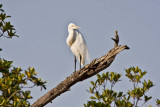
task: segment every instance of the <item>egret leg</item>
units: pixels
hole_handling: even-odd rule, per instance
[[[75,64],[75,73],[76,71],[76,56],[74,56],[75,60],[74,58]]]
[[[81,55],[80,57],[80,70],[81,68]]]

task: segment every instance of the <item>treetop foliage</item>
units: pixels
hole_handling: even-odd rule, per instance
[[[31,91],[26,89],[31,88],[32,88],[36,86],[40,86],[41,88],[46,89],[46,81],[42,81],[42,79],[41,78],[37,78],[37,73],[34,68],[30,67],[26,70],[23,70],[19,67],[15,67],[11,64],[13,64],[13,61],[8,61],[4,59],[0,58],[0,106],[7,107],[11,106],[12,107],[26,107],[30,106],[30,102],[28,100],[33,98],[31,95]],[[0,4],[0,37],[4,37],[8,38],[17,37],[16,32],[14,27],[11,23],[10,21],[6,21],[6,19],[10,18],[11,16],[6,15],[6,14],[2,8],[2,4]],[[2,50],[0,47],[0,52],[2,52]]]
[[[18,37],[18,35],[16,35],[16,32],[14,27],[11,23],[10,21],[6,21],[7,19],[11,17],[11,16],[6,15],[6,14],[2,8],[2,4],[0,4],[0,13],[1,11],[0,16],[0,37],[2,37],[2,36],[7,38],[11,38],[15,36]]]
[[[139,67],[131,67],[127,69],[125,69],[125,75],[133,85],[132,89],[128,87],[128,91],[126,92],[118,92],[114,90],[113,89],[114,86],[119,82],[121,78],[121,74],[114,72],[108,72],[104,73],[101,75],[97,74],[97,79],[95,82],[93,81],[90,82],[92,86],[88,88],[90,89],[87,91],[93,95],[89,98],[92,99],[86,103],[88,104],[84,104],[85,107],[113,107],[111,106],[118,107],[141,107],[149,101],[152,97],[153,96],[147,96],[146,93],[154,86],[152,81],[150,80],[147,81],[145,80],[142,81],[142,79],[146,74],[147,73],[146,71],[142,71]],[[159,105],[160,104],[160,100],[158,98],[156,101],[157,105]],[[140,101],[143,102],[141,105],[139,103]],[[151,105],[149,106],[151,107]]]

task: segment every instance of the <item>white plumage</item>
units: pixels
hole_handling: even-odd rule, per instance
[[[84,38],[81,33],[77,30],[75,29],[79,29],[79,27],[72,23],[71,22],[68,26],[68,32],[69,34],[66,41],[68,46],[69,46],[73,54],[74,54],[81,64],[82,65],[86,64],[85,63],[86,58],[89,62],[89,55],[87,46],[85,41]]]

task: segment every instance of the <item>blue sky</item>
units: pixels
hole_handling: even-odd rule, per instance
[[[88,46],[91,59],[92,60],[105,54],[111,49],[113,48],[113,42],[110,38],[114,37],[114,31],[118,30],[121,45],[128,45],[131,49],[120,53],[110,67],[100,73],[112,71],[122,74],[122,81],[117,84],[118,85],[113,88],[118,91],[127,91],[126,87],[130,89],[132,86],[126,78],[124,69],[133,66],[138,66],[147,71],[146,80],[151,79],[155,85],[147,94],[153,96],[153,98],[147,105],[151,104],[151,105],[155,106],[155,99],[160,97],[159,91],[160,87],[160,74],[159,70],[160,52],[160,35],[159,31],[160,19],[160,1],[158,0],[121,0],[72,0],[13,0],[1,0],[4,9],[8,14],[12,16],[11,21],[15,27],[20,38],[15,38],[11,39],[1,38],[0,44],[3,49],[1,56],[6,59],[14,61],[14,65],[26,69],[30,66],[35,68],[39,75],[43,80],[47,80],[47,90],[41,92],[39,88],[32,89],[32,94],[34,98],[31,103],[35,101],[41,96],[54,87],[68,76],[74,71],[74,57],[70,50],[66,44],[66,39],[68,35],[67,27],[70,22],[72,22],[81,27],[80,32],[82,32],[84,36]],[[49,103],[46,107],[81,107],[89,100],[90,94],[86,91],[90,85],[89,81],[97,79],[96,76],[72,86],[71,91],[63,94],[55,99],[53,103]]]

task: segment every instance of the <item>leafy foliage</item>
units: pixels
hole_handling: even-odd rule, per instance
[[[158,99],[157,98],[156,103],[159,107],[160,105],[160,100]]]
[[[29,67],[27,71],[26,69],[24,73],[21,68],[12,67],[12,61],[9,61],[2,59],[0,61],[0,73],[2,74],[2,78],[0,78],[0,90],[2,94],[1,96],[0,94],[0,105],[3,106],[8,106],[10,105],[15,107],[18,106],[28,106],[31,104],[28,101],[28,99],[31,99],[32,97],[29,90],[25,91],[22,89],[27,88],[32,88],[34,86],[40,86],[45,89],[46,89],[45,82],[44,82],[40,79],[35,76],[37,76],[37,72],[35,72],[34,68]],[[28,83],[29,81],[33,83],[33,86],[28,86]]]
[[[121,92],[117,92],[112,89],[119,80],[120,82],[121,74],[117,74],[116,72],[108,72],[104,73],[101,75],[98,74],[97,76],[97,80],[95,82],[91,81],[90,84],[91,82],[92,87],[89,87],[89,91],[87,91],[93,95],[90,97],[91,101],[88,101],[87,104],[84,104],[85,107],[110,107],[114,105],[114,106],[119,107],[138,107],[138,102],[143,100],[144,99],[142,106],[152,98],[151,96],[147,96],[146,94],[150,89],[150,88],[154,86],[152,82],[153,81],[148,80],[148,83],[145,79],[142,83],[142,79],[143,77],[147,72],[145,71],[141,72],[143,71],[137,67],[131,67],[127,69],[125,69],[126,72],[126,76],[133,85],[133,88],[128,90],[128,92],[127,93]],[[160,104],[160,102],[157,98],[157,105]],[[109,85],[107,84],[110,84],[110,88],[106,87]]]
[[[24,71],[19,67],[13,67],[12,62],[13,64],[13,61],[9,61],[0,58],[0,106],[5,107],[26,107],[30,106],[29,99],[32,99],[31,92],[31,91],[26,89],[31,88],[32,88],[35,86],[40,86],[42,90],[42,88],[46,89],[46,85],[45,87],[46,81],[42,81],[42,79],[41,78],[37,78],[37,73],[34,68],[30,67],[26,70]],[[10,17],[12,16],[7,16],[3,9],[2,8],[2,4],[0,4],[0,37],[2,37],[11,38],[15,36],[18,37],[16,34],[14,26],[8,21],[5,20]],[[0,49],[0,53],[2,51],[1,47]],[[31,86],[29,86],[29,84],[34,84]]]
[[[2,4],[0,4],[0,13],[1,11],[0,16],[0,37],[2,37],[2,36],[7,38],[11,38],[15,36],[19,37],[16,35],[16,32],[14,26],[8,21],[6,21],[7,19],[11,17],[11,16],[6,15],[6,14],[2,8]]]

